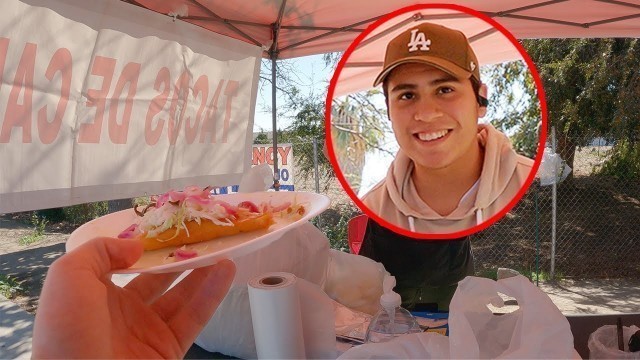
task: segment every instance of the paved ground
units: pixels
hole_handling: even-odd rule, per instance
[[[5,359],[27,359],[31,358],[31,342],[32,328],[34,316],[28,313],[17,305],[0,295],[0,358]]]
[[[69,234],[48,233],[45,238],[37,243],[25,246],[18,244],[18,239],[22,236],[30,233],[30,227],[14,221],[10,221],[5,218],[0,218],[0,274],[8,275],[20,282],[26,293],[10,301],[0,295],[0,359],[31,359],[31,342],[34,313],[36,309],[42,282],[51,263],[64,253],[64,243]]]
[[[564,314],[604,314],[627,313],[640,313],[640,279],[593,279],[591,280],[565,280],[557,284],[540,284],[540,288],[546,293]]]
[[[13,301],[17,303],[24,309],[30,312],[34,313],[38,303],[39,295],[46,273],[51,263],[65,252],[65,243],[58,243],[40,247],[4,254],[0,253],[0,274],[9,275],[20,283],[25,292]]]

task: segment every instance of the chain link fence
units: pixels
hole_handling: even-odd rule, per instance
[[[330,207],[312,221],[329,238],[331,247],[343,251],[349,252],[347,238],[347,224],[350,219],[362,213],[347,194],[335,176],[330,166],[320,166],[327,161],[323,153],[324,138],[315,138],[316,147],[314,151],[314,138],[309,139],[302,139],[296,142],[291,142],[294,156],[293,174],[296,191],[317,192],[327,195],[331,201]]]
[[[573,144],[588,144],[575,147],[573,166],[573,176],[558,184],[556,190],[555,223],[555,250],[554,245],[554,225],[553,186],[541,186],[537,179],[524,197],[503,219],[484,231],[474,236],[474,255],[480,271],[506,266],[527,274],[540,274],[565,278],[638,278],[640,274],[640,263],[637,256],[640,250],[640,178],[628,168],[638,164],[638,137],[631,137],[636,153],[629,152],[620,158],[621,147],[628,146],[629,139],[607,137],[608,141],[594,136],[567,139]],[[618,170],[612,164],[628,161]],[[617,156],[618,161],[610,161]]]
[[[498,267],[508,267],[527,275],[548,278],[553,274],[561,278],[640,278],[640,163],[640,136],[621,136],[565,138],[564,143],[579,144],[568,152],[558,151],[566,160],[574,154],[572,176],[556,185],[554,210],[554,192],[552,186],[542,186],[537,179],[518,204],[502,219],[482,232],[473,235],[473,248],[477,275],[494,276]],[[346,193],[334,175],[322,152],[324,139],[305,139],[291,142],[294,161],[292,171],[296,191],[321,192],[331,199],[330,208],[312,221],[327,236],[333,249],[348,251],[347,222],[361,212]],[[108,202],[109,211],[131,207],[131,199]],[[98,216],[107,211],[104,201],[99,213],[90,217]],[[76,209],[83,214],[88,212],[77,206],[68,209]],[[44,212],[63,209],[49,209]]]
[[[498,267],[508,267],[527,275],[550,278],[552,273],[561,278],[640,278],[640,270],[640,177],[628,168],[640,169],[640,140],[636,137],[606,137],[587,136],[568,139],[570,143],[576,144],[572,175],[556,186],[555,227],[555,252],[553,244],[554,213],[553,186],[542,186],[537,179],[522,199],[504,218],[484,231],[473,235],[473,249],[477,273],[484,275],[496,271]],[[327,194],[332,200],[331,208],[316,219],[316,225],[328,235],[334,248],[348,251],[346,224],[349,219],[360,213],[334,176],[320,181],[320,192]],[[315,191],[315,174],[306,177],[296,174],[296,191]],[[612,167],[610,159],[620,156],[620,148],[628,147],[625,157],[618,159],[619,168]],[[294,157],[302,156],[300,148],[305,148],[294,143]],[[320,150],[317,156],[323,156]]]

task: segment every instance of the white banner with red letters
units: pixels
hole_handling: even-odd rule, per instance
[[[0,213],[55,207],[101,200],[125,198],[157,193],[190,185],[223,185],[239,183],[242,174],[252,163],[251,147],[254,110],[262,49],[120,1],[106,0],[4,0],[0,17]]]

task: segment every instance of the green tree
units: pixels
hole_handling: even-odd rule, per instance
[[[386,151],[381,145],[386,134],[391,131],[386,120],[386,110],[377,106],[374,100],[374,96],[380,96],[380,90],[373,89],[368,91],[351,94],[341,99],[333,99],[332,111],[331,134],[336,155],[342,172],[352,188],[357,192],[361,185],[362,175],[366,153],[375,149]]]
[[[537,96],[537,91],[534,80],[526,64],[522,61],[514,61],[485,67],[484,66],[482,76],[488,86],[489,94],[489,104],[486,118],[490,120],[491,124],[504,133],[508,134],[514,148],[517,152],[531,158],[535,157],[537,150],[541,120],[540,103]]]
[[[268,144],[270,141],[268,136],[266,132],[262,131],[255,137],[253,144]]]
[[[622,139],[620,143],[628,143],[633,150],[637,143],[637,135],[640,128],[640,106],[637,102],[640,82],[638,70],[640,66],[640,41],[636,39],[558,39],[524,40],[523,44],[535,63],[541,76],[546,95],[550,125],[555,126],[557,133],[557,152],[573,167],[576,146],[584,145],[596,136],[611,137]],[[635,151],[626,151],[627,156],[634,156]],[[620,161],[620,157],[612,157],[610,161]]]
[[[332,99],[332,105],[331,134],[336,155],[342,172],[352,189],[357,192],[361,185],[365,157],[367,153],[376,150],[389,152],[384,145],[385,134],[391,134],[386,108],[379,105],[377,100],[383,96],[378,88],[352,94],[339,98]],[[343,53],[330,53],[322,55],[327,66],[336,66]]]
[[[306,179],[312,179],[315,175],[315,165],[317,161],[321,186],[326,190],[330,185],[335,176],[333,168],[330,162],[323,154],[325,131],[324,100],[316,97],[311,97],[299,102],[299,108],[290,125],[286,130],[278,133],[278,141],[284,142],[288,142],[296,144],[294,156],[297,176],[301,176]],[[314,154],[314,139],[316,148]]]

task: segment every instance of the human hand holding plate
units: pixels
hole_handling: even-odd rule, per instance
[[[123,288],[111,283],[108,274],[115,270],[130,267],[141,255],[143,250],[140,242],[101,237],[87,241],[54,262],[50,268],[42,291],[34,326],[32,348],[33,358],[182,358],[225,296],[233,280],[235,267],[231,261],[223,260],[214,265],[197,269],[168,291],[169,287],[180,273],[154,274],[141,274]]]

